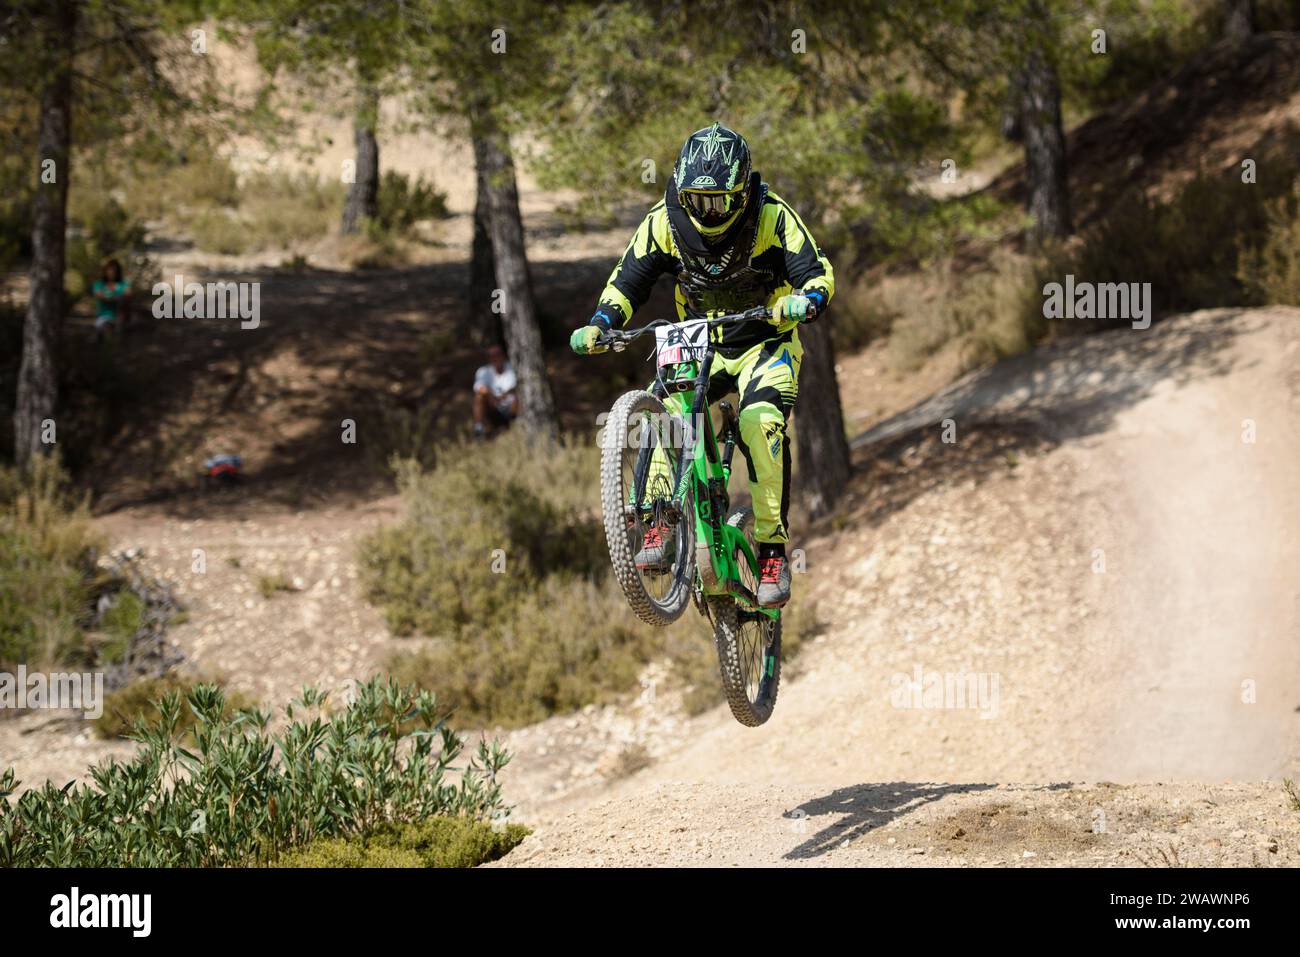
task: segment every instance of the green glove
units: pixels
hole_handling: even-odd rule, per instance
[[[588,324],[573,331],[570,338],[570,348],[579,355],[588,355],[606,352],[609,348],[597,341],[604,330],[598,325]]]
[[[801,322],[807,319],[810,301],[807,296],[794,294],[782,296],[778,299],[772,311],[774,321],[780,321],[794,320]]]

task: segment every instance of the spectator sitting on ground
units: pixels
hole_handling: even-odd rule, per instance
[[[473,405],[474,435],[476,439],[484,438],[489,430],[494,431],[500,428],[508,428],[519,412],[516,375],[501,346],[493,345],[487,349],[488,364],[478,368],[475,374],[473,388],[474,396]]]
[[[102,266],[100,278],[93,283],[92,291],[96,304],[95,332],[97,341],[107,333],[121,333],[129,308],[130,285],[124,276],[120,262],[116,259],[109,259]]]

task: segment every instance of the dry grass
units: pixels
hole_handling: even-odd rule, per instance
[[[66,477],[55,460],[43,457],[36,459],[26,475],[14,469],[0,469],[0,663],[53,663],[81,653],[84,642],[81,626],[89,613],[95,575],[95,556],[104,544],[91,530],[85,500],[72,495],[66,485]]]

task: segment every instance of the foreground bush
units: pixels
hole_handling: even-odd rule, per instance
[[[499,829],[483,822],[466,818],[437,817],[416,824],[386,825],[363,838],[322,840],[282,856],[275,866],[313,868],[362,868],[385,867],[427,868],[468,868],[503,857],[526,837],[529,831],[521,825],[511,824]]]
[[[213,685],[198,686],[184,700],[172,693],[159,702],[160,721],[137,724],[138,754],[127,763],[112,762],[92,769],[93,785],[59,788],[51,783],[0,803],[0,866],[116,867],[125,866],[241,866],[275,862],[284,851],[323,839],[371,836],[387,825],[418,822],[441,816],[501,819],[505,813],[496,776],[510,757],[495,744],[482,743],[454,782],[447,779],[463,743],[440,719],[432,694],[374,681],[359,688],[353,701],[336,714],[323,714],[326,697],[310,688],[286,708],[287,726],[274,736],[268,732],[269,714],[252,710],[225,717],[225,696]],[[192,749],[176,743],[184,707],[195,715]],[[0,776],[0,798],[12,794],[18,784],[11,768]]]

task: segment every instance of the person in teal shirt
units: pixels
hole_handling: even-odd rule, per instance
[[[101,271],[101,278],[93,283],[92,291],[96,304],[96,318],[95,323],[96,337],[101,338],[106,332],[121,331],[126,315],[130,291],[130,285],[124,276],[120,262],[115,259],[109,259],[104,264]]]

